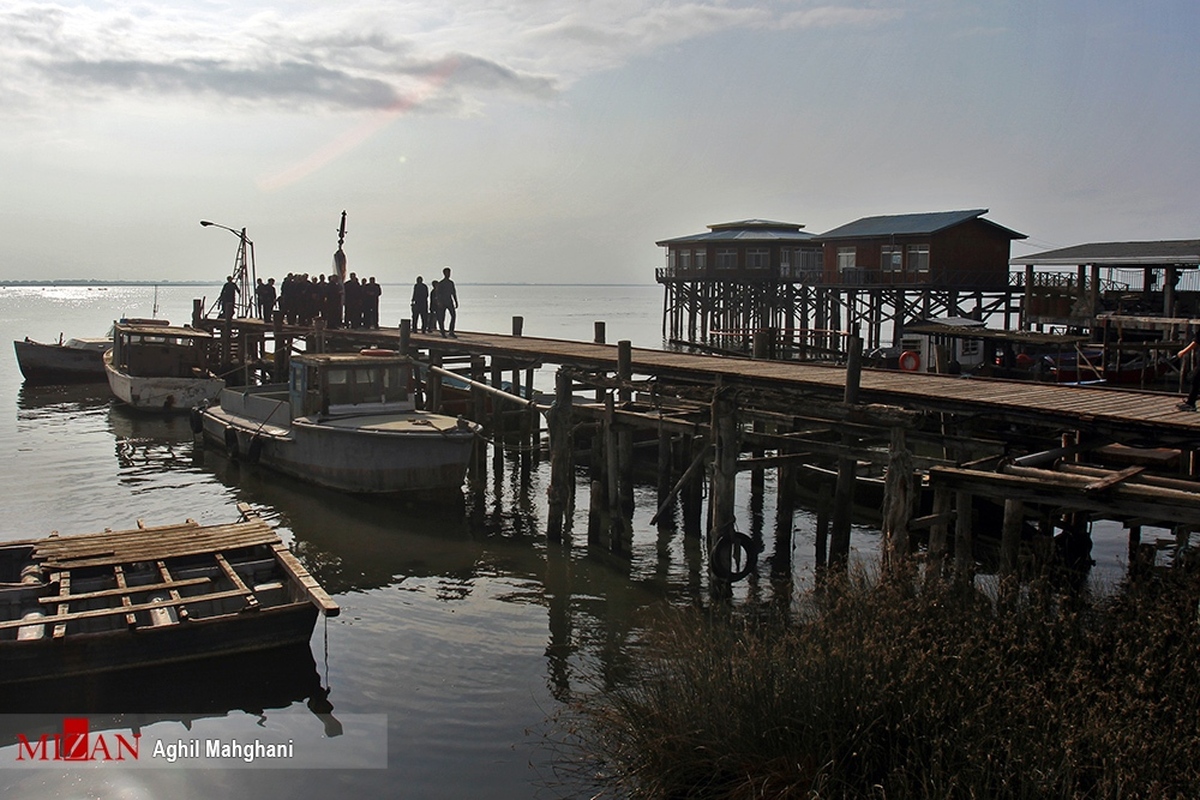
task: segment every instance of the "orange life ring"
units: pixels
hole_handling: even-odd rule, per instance
[[[399,351],[395,350],[374,348],[368,348],[360,350],[360,355],[366,356],[383,357],[394,357],[399,355]]]
[[[902,352],[899,358],[898,365],[901,370],[906,371],[917,371],[920,367],[920,355],[916,352],[911,350]]]

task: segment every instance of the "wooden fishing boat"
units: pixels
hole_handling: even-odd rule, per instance
[[[204,331],[185,327],[116,322],[113,329],[113,348],[104,354],[105,370],[111,390],[118,400],[138,409],[165,412],[185,412],[202,403],[216,398],[225,382],[209,370],[212,335]]]
[[[71,383],[102,382],[107,379],[103,359],[104,352],[112,347],[112,332],[108,336],[100,337],[63,339],[61,334],[57,343],[44,343],[35,341],[26,336],[24,340],[14,340],[14,348],[19,367],[26,383],[44,385]],[[166,326],[169,322],[152,319],[129,319],[121,321],[125,323]]]
[[[464,419],[417,410],[410,396],[414,368],[409,358],[389,350],[367,350],[357,353],[307,354],[292,358],[288,383],[223,389],[217,403],[193,412],[192,430],[224,449],[228,456],[263,465],[304,480],[338,490],[361,493],[460,491],[479,426]]]
[[[103,353],[111,347],[111,339],[106,337],[99,338],[71,339],[51,344],[37,342],[26,337],[23,341],[14,340],[14,348],[19,367],[25,380],[30,383],[44,384],[105,381]]]
[[[0,547],[0,684],[81,676],[271,648],[310,640],[318,609],[328,616],[338,615],[338,607],[268,526],[242,504],[240,522],[203,527],[191,520],[176,525],[8,542]]]

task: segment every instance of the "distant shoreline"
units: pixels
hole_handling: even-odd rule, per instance
[[[101,287],[124,286],[176,287],[203,286],[220,286],[224,281],[140,281],[118,280],[108,281],[88,280],[0,280],[0,287],[19,287],[24,288],[47,287]],[[470,286],[574,286],[585,287],[589,286],[612,287],[656,287],[657,283],[550,283],[528,282],[484,282],[480,283],[456,281],[457,285]],[[380,281],[381,285],[409,285],[409,282],[392,282]]]

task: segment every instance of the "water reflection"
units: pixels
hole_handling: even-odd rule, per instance
[[[189,727],[196,720],[243,712],[260,716],[270,709],[283,709],[302,702],[322,721],[328,735],[335,735],[341,730],[322,684],[310,647],[307,642],[264,651],[211,658],[167,666],[148,667],[80,678],[0,686],[0,706],[7,715],[31,714],[48,715],[87,714],[94,728],[134,728],[164,721],[178,721]],[[17,733],[31,735],[27,721],[21,719],[16,730],[0,727],[0,747],[15,743]],[[112,715],[112,725],[106,725],[103,715]],[[62,720],[45,722],[52,728]]]
[[[64,385],[42,385],[22,384],[17,393],[18,419],[35,419],[39,417],[38,411],[49,411],[51,415],[65,413],[75,413],[94,410],[102,408],[110,403],[112,396],[107,383],[87,383]]]

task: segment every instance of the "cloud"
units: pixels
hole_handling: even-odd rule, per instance
[[[26,1],[0,9],[0,56],[8,66],[0,78],[0,100],[12,108],[35,108],[58,102],[75,104],[130,96],[151,101],[213,99],[274,108],[387,110],[401,103],[415,111],[460,112],[469,102],[499,93],[536,100],[549,100],[577,78],[671,44],[725,30],[867,24],[894,13],[853,2],[847,5],[739,4],[721,0],[647,3],[630,0],[583,5],[565,0],[518,6],[486,0],[418,4],[399,0],[367,4],[347,0],[333,13],[307,3],[277,4],[261,10],[250,4],[229,9],[218,4],[65,6]],[[432,74],[438,76],[438,93],[425,92]],[[419,108],[409,102],[417,94],[423,98]],[[444,72],[447,63],[456,65],[452,76]]]

